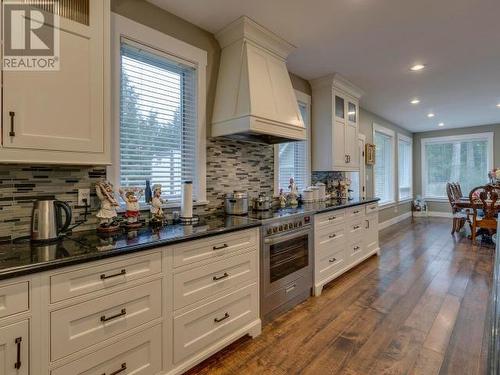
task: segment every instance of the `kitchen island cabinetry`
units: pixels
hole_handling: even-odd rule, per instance
[[[371,256],[379,253],[378,232],[378,204],[375,202],[337,210],[320,213],[315,215],[314,223],[315,243],[314,288],[314,296],[320,296],[323,286]]]
[[[65,2],[59,9],[59,26],[50,25],[53,31],[56,26],[59,38],[55,38],[55,51],[59,50],[58,68],[54,70],[3,70],[2,115],[2,143],[0,149],[1,162],[34,163],[81,164],[97,165],[110,163],[110,128],[109,109],[110,102],[109,65],[110,0],[88,0],[88,8],[82,7],[83,2]]]
[[[311,81],[312,91],[312,96],[314,103],[312,110],[312,167],[314,171],[359,171],[360,165],[358,146],[359,120],[359,99],[362,95],[362,91],[336,73],[325,77],[316,79]]]

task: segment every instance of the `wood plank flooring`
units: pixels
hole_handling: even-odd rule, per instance
[[[467,238],[450,236],[451,221],[447,219],[425,219],[407,220],[380,232],[381,256],[371,258],[328,285],[320,297],[313,297],[264,327],[262,334],[257,339],[242,338],[188,372],[189,375],[200,374],[312,374],[316,375],[329,374],[361,375],[368,374],[438,374],[469,375],[486,373],[488,303],[492,275],[494,250],[493,246],[471,245]]]

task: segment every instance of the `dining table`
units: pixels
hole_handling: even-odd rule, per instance
[[[475,208],[477,209],[481,209],[483,208],[483,204],[479,199],[477,200],[472,201],[467,197],[462,197],[454,201],[454,205],[456,208],[465,209],[471,209]],[[495,208],[497,208],[500,212],[500,201],[495,202]]]

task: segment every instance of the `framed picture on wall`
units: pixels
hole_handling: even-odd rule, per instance
[[[367,143],[365,146],[365,163],[368,165],[374,165],[375,163],[375,154],[376,146],[373,144]]]

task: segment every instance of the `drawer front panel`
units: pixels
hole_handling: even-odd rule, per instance
[[[29,310],[29,283],[30,282],[26,281],[8,285],[0,286],[0,318],[1,318],[18,313]]]
[[[365,213],[365,209],[364,206],[360,206],[362,205],[359,206],[351,207],[347,209],[347,217],[348,219],[357,218],[363,217]]]
[[[101,264],[68,272],[56,274],[50,277],[51,295],[51,301],[52,303],[89,293],[112,288],[118,285],[128,284],[128,282],[161,272],[161,252],[130,258],[120,261]]]
[[[255,281],[258,273],[257,254],[256,251],[235,256],[200,267],[182,272],[174,275],[174,308],[177,309],[211,296],[221,291],[241,285],[249,281]]]
[[[315,253],[321,252],[324,248],[329,249],[334,248],[338,246],[346,241],[346,231],[344,225],[335,225],[337,226],[328,227],[321,229],[323,230],[316,231],[315,240]]]
[[[196,353],[258,318],[258,287],[256,283],[248,286],[174,318],[174,362],[177,363],[187,357]]]
[[[121,374],[150,375],[160,373],[162,366],[162,351],[161,326],[155,326],[112,345],[52,371],[50,375],[82,375]]]
[[[363,255],[364,251],[364,245],[362,240],[357,240],[359,241],[351,242],[351,243],[348,248],[348,254],[349,262],[351,262],[355,261]]]
[[[157,318],[161,317],[161,279],[135,287],[52,312],[50,317],[51,329],[51,359],[55,360],[97,343]]]
[[[333,225],[339,224],[344,222],[346,217],[346,210],[337,210],[315,215],[315,225],[317,229],[321,229],[328,226]]]
[[[378,212],[378,203],[373,203],[366,205],[366,214],[374,213]]]
[[[347,266],[346,253],[346,249],[345,245],[340,246],[342,247],[336,249],[329,252],[325,252],[318,256],[316,270],[316,274],[315,278],[316,282],[323,280],[328,277],[342,269]]]
[[[174,268],[208,259],[217,260],[222,257],[231,255],[238,251],[252,248],[256,249],[258,245],[257,230],[249,230],[247,231],[237,232],[225,235],[209,237],[205,239],[188,242],[180,245],[176,245],[174,252]]]
[[[360,240],[362,238],[365,224],[365,220],[364,219],[361,219],[357,220],[353,220],[347,225],[348,235],[348,239],[351,243],[354,241]]]

